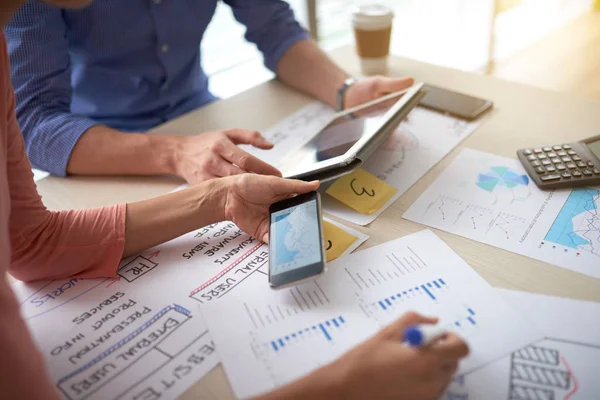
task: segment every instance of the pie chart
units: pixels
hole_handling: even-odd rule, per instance
[[[517,173],[506,167],[496,166],[491,168],[489,172],[478,174],[477,186],[486,191],[492,193],[496,187],[500,186],[512,189],[520,185],[525,186],[529,185],[529,177],[526,175]]]

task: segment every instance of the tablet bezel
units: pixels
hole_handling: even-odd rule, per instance
[[[326,160],[317,162],[303,168],[299,168],[284,172],[284,177],[288,177],[305,176],[338,167],[344,167],[355,161],[363,149],[367,147],[370,142],[376,138],[381,129],[385,128],[389,121],[402,112],[405,107],[414,106],[412,101],[421,91],[423,87],[424,83],[418,83],[405,90],[392,93],[371,101],[335,114],[318,132],[303,143],[296,151],[300,149],[318,135],[335,119],[357,112],[395,97],[403,93],[404,94],[384,115],[380,123],[363,136],[349,149],[342,155]]]

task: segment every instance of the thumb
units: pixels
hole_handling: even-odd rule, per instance
[[[414,84],[414,79],[411,77],[394,78],[386,77],[382,77],[379,81],[377,87],[378,91],[380,95],[391,93],[403,90],[408,88]]]
[[[316,181],[307,182],[299,180],[293,179],[278,178],[273,180],[271,187],[274,191],[274,195],[273,202],[274,202],[288,198],[294,195],[306,193],[316,190],[319,186],[320,182]]]
[[[438,318],[434,317],[426,317],[420,314],[413,312],[408,312],[398,319],[386,327],[381,331],[381,335],[386,338],[392,340],[399,340],[403,337],[405,329],[410,326],[420,324],[434,324],[438,322]]]

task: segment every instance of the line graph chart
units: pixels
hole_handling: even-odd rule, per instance
[[[505,212],[493,206],[483,205],[447,195],[439,195],[437,198],[429,203],[424,213],[424,217],[436,218],[459,229],[471,230],[478,234],[488,235],[505,239],[514,239],[523,235],[529,224],[530,219],[520,215],[510,212]]]
[[[579,188],[571,190],[541,190],[530,181],[518,161],[473,150],[465,149],[407,210],[403,217],[412,221],[433,227],[515,253],[598,278],[600,277],[600,187]]]
[[[562,246],[566,252],[569,249],[575,250],[579,254],[584,251],[600,258],[600,190],[587,188],[573,190],[570,194],[551,226],[546,235],[542,244],[549,243],[555,247]]]

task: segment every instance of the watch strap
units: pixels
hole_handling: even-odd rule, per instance
[[[346,79],[342,85],[338,90],[337,92],[336,103],[336,110],[338,111],[342,111],[345,107],[345,94],[349,87],[350,87],[357,82],[357,78],[350,78]]]

